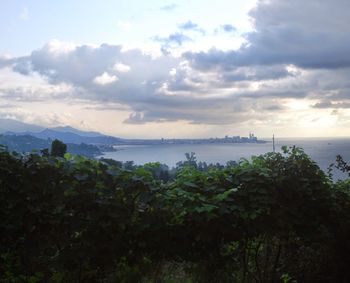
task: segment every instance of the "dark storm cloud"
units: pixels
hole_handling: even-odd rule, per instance
[[[335,109],[341,109],[341,108],[345,109],[350,108],[350,100],[349,102],[345,102],[335,103],[328,101],[324,101],[317,103],[312,107],[319,109],[326,109],[330,108]]]
[[[168,81],[168,89],[171,91],[182,91],[193,92],[199,94],[203,94],[214,93],[218,90],[223,89],[238,88],[243,90],[249,88],[252,82],[276,82],[281,79],[287,78],[287,77],[291,78],[295,76],[295,74],[289,72],[285,66],[281,66],[260,67],[259,66],[254,68],[250,67],[241,67],[231,71],[222,71],[218,72],[214,71],[205,73],[201,72],[196,72],[189,68],[177,68],[177,72]],[[274,86],[269,86],[265,88],[272,90],[276,87]],[[249,90],[246,95],[252,95]],[[282,89],[286,89],[284,85]],[[263,95],[266,95],[265,91]]]
[[[277,80],[288,76],[292,76],[294,74],[289,73],[285,66],[277,65],[273,66],[263,66],[265,67],[257,66],[253,68],[251,67],[242,67],[234,69],[233,71],[221,72],[222,76],[222,80],[225,82],[246,81],[252,81],[273,80]]]
[[[231,99],[198,99],[178,97],[173,97],[166,101],[160,101],[154,100],[151,105],[147,102],[141,107],[143,111],[136,112],[130,115],[128,119],[125,121],[126,123],[141,124],[153,121],[154,122],[174,121],[181,120],[186,120],[196,124],[228,124],[245,121],[252,119],[263,118],[258,112],[253,115],[248,111],[252,108],[237,99],[235,102]],[[156,108],[152,105],[159,105]],[[220,111],[220,115],[216,112]]]
[[[340,0],[333,1],[319,0],[306,1],[302,0],[277,0],[265,1],[261,0],[251,13],[255,26],[255,31],[246,35],[247,43],[236,51],[224,51],[213,49],[207,52],[194,53],[189,51],[185,56],[191,61],[193,66],[201,70],[206,70],[214,68],[227,69],[232,69],[238,66],[271,65],[282,64],[292,64],[304,68],[321,68],[332,69],[350,66],[350,40],[349,33],[350,1]]]
[[[145,110],[144,112],[134,113],[125,121],[126,123],[141,124],[149,122],[160,122],[184,120],[194,124],[209,124],[216,125],[233,124],[244,123],[244,122],[257,120],[262,121],[271,118],[273,112],[263,113],[264,109],[243,105],[238,100],[234,106],[231,101],[226,101],[226,106],[222,101],[217,103],[213,101],[211,107],[201,105],[202,109],[190,108],[151,109],[152,111]],[[214,112],[212,107],[215,107],[217,104],[218,108]],[[221,111],[219,116],[217,111]],[[280,110],[280,108],[274,110]]]

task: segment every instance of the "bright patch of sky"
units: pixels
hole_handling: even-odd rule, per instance
[[[0,2],[0,53],[9,53],[17,56],[28,54],[53,39],[70,42],[99,45],[103,43],[128,45],[132,46],[153,44],[152,38],[156,36],[166,36],[178,30],[178,25],[190,20],[197,24],[207,32],[209,37],[219,26],[230,23],[242,34],[252,29],[247,13],[256,3],[252,0],[236,0],[232,1],[226,0],[209,1],[193,0],[179,0],[174,3],[161,0],[150,0],[146,1],[132,0],[119,0],[89,1],[83,0],[41,1],[37,0],[25,1],[12,0]],[[198,49],[211,47],[217,43],[203,39],[197,45]],[[217,45],[224,46],[225,42],[218,40]]]

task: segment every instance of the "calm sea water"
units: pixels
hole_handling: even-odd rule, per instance
[[[253,155],[259,155],[272,151],[272,141],[264,144],[251,144],[247,143],[237,144],[212,144],[160,145],[138,146],[120,146],[116,147],[119,151],[106,153],[103,157],[110,158],[121,161],[133,161],[137,164],[144,164],[148,162],[160,162],[166,164],[171,167],[176,165],[177,161],[185,160],[185,153],[190,152],[195,152],[198,161],[204,161],[208,163],[218,163],[225,164],[228,160],[233,160],[237,161],[241,158],[249,158]],[[275,143],[276,147],[276,151],[280,151],[283,145],[302,147],[309,156],[318,163],[321,168],[326,171],[329,164],[335,161],[336,155],[341,154],[346,161],[350,162],[350,138],[310,138],[308,139],[276,139]],[[335,169],[334,174],[335,179],[342,178],[346,176]]]

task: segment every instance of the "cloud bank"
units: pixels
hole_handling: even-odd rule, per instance
[[[239,125],[243,123],[255,125],[277,123],[286,125],[295,119],[305,119],[311,121],[318,115],[325,115],[317,110],[329,110],[329,115],[339,115],[344,123],[349,114],[333,110],[347,111],[350,107],[350,85],[348,81],[350,73],[350,39],[349,34],[350,2],[343,0],[330,1],[322,0],[301,1],[277,0],[264,1],[260,0],[250,14],[256,30],[244,35],[246,42],[237,50],[220,50],[214,46],[206,51],[196,52],[188,50],[179,56],[174,56],[170,51],[157,56],[146,54],[140,48],[126,50],[122,45],[103,44],[99,46],[75,45],[55,41],[49,43],[27,56],[11,58],[0,57],[0,67],[25,76],[37,75],[47,83],[46,95],[42,95],[44,87],[33,88],[29,93],[27,88],[9,86],[0,82],[0,97],[28,100],[33,99],[41,100],[62,97],[94,102],[101,108],[105,105],[121,105],[129,111],[129,116],[123,123],[142,124],[154,122],[183,121],[194,124],[226,124]],[[184,32],[195,31],[204,35],[204,30],[191,20],[177,24],[180,31],[165,37],[158,36],[153,39],[167,48],[177,48],[193,40]],[[226,23],[219,28],[227,34],[238,32],[233,25]],[[170,5],[160,8],[167,11],[175,9],[177,5]]]

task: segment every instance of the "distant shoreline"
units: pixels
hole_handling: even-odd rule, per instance
[[[159,139],[121,139],[119,143],[114,145],[160,145],[183,144],[236,144],[247,143],[262,144],[268,142],[264,140],[260,140],[252,134],[250,134],[249,137],[232,136],[232,137],[227,136],[223,138],[219,138],[187,139],[163,139],[165,138]]]

